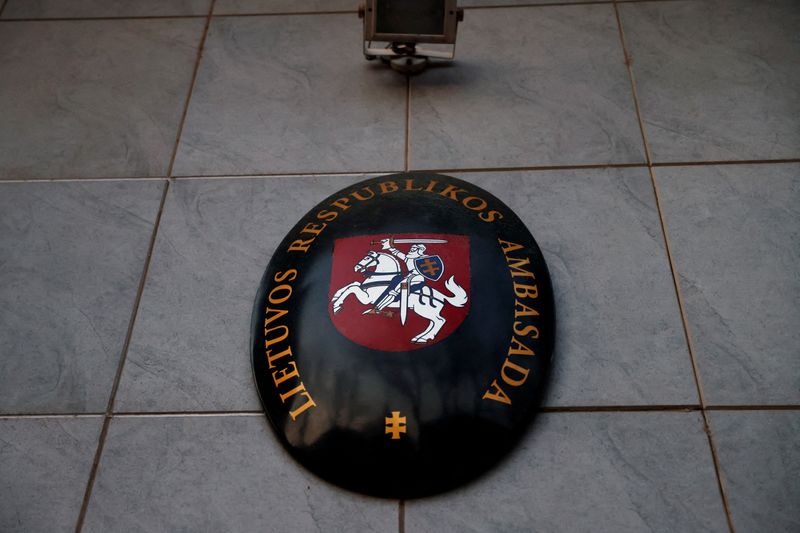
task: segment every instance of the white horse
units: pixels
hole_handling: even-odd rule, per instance
[[[387,290],[391,282],[398,276],[404,276],[397,258],[386,253],[369,251],[367,255],[353,267],[356,272],[362,273],[368,278],[362,282],[353,282],[337,290],[331,300],[334,314],[338,313],[350,295],[355,295],[359,302],[365,305],[375,304]],[[412,343],[423,344],[434,339],[446,322],[445,318],[440,315],[445,303],[461,308],[467,303],[468,297],[466,291],[454,281],[454,275],[445,281],[445,287],[453,294],[448,296],[437,290],[426,285],[408,293],[408,308],[413,310],[420,316],[430,321],[428,327],[412,339]],[[400,308],[400,300],[390,303],[387,308]],[[392,317],[394,313],[383,311],[387,316]],[[372,313],[371,308],[363,314]]]

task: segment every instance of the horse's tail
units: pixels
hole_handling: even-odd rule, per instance
[[[456,307],[462,307],[466,304],[468,299],[466,291],[454,281],[454,276],[452,276],[445,281],[445,287],[452,293],[452,296],[443,295],[447,302]]]

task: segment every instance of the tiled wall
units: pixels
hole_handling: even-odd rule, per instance
[[[362,58],[355,0],[0,0],[0,531],[735,531],[800,531],[800,90],[800,4],[795,0],[702,0],[547,2],[470,0],[459,33],[457,60],[409,78]],[[291,460],[272,435],[255,393],[248,350],[251,305],[261,275],[280,238],[318,200],[368,174],[427,169],[454,174],[489,190],[517,212],[541,245],[554,281],[559,328],[552,380],[543,408],[520,447],[498,468],[464,488],[437,497],[401,502],[354,495],[321,481]]]

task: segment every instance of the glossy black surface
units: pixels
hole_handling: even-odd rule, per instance
[[[412,498],[447,490],[479,475],[503,457],[516,442],[531,419],[546,381],[554,344],[555,313],[549,276],[541,252],[527,229],[507,206],[479,187],[451,177],[426,173],[405,173],[366,180],[330,196],[302,218],[275,251],[257,293],[252,326],[253,369],[261,400],[279,438],[296,459],[321,477],[349,489],[378,496]],[[333,312],[331,280],[335,241],[339,255],[348,237],[376,236],[371,251],[383,252],[379,238],[411,234],[416,241],[427,235],[453,235],[447,244],[428,244],[428,254],[444,256],[445,278],[456,271],[455,282],[463,284],[470,304],[459,309],[448,303],[440,312],[452,325],[463,319],[454,330],[405,351],[374,350],[347,337]],[[405,326],[400,323],[397,309],[389,316],[362,313],[375,305],[361,304],[353,296],[343,305],[362,336],[384,325],[402,332],[396,342],[407,343],[418,332],[412,324],[413,309]],[[468,237],[468,256],[458,260],[446,255],[460,236]],[[399,417],[405,417],[405,433],[396,431]],[[393,245],[408,254],[410,243]],[[379,344],[390,342],[385,336],[374,340]]]

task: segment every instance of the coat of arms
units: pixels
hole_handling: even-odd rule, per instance
[[[332,319],[338,330],[352,341],[374,349],[389,351],[402,351],[421,347],[441,341],[456,329],[468,312],[470,279],[468,237],[459,235],[402,234],[398,235],[374,235],[337,239],[335,243],[331,281],[330,310]]]

